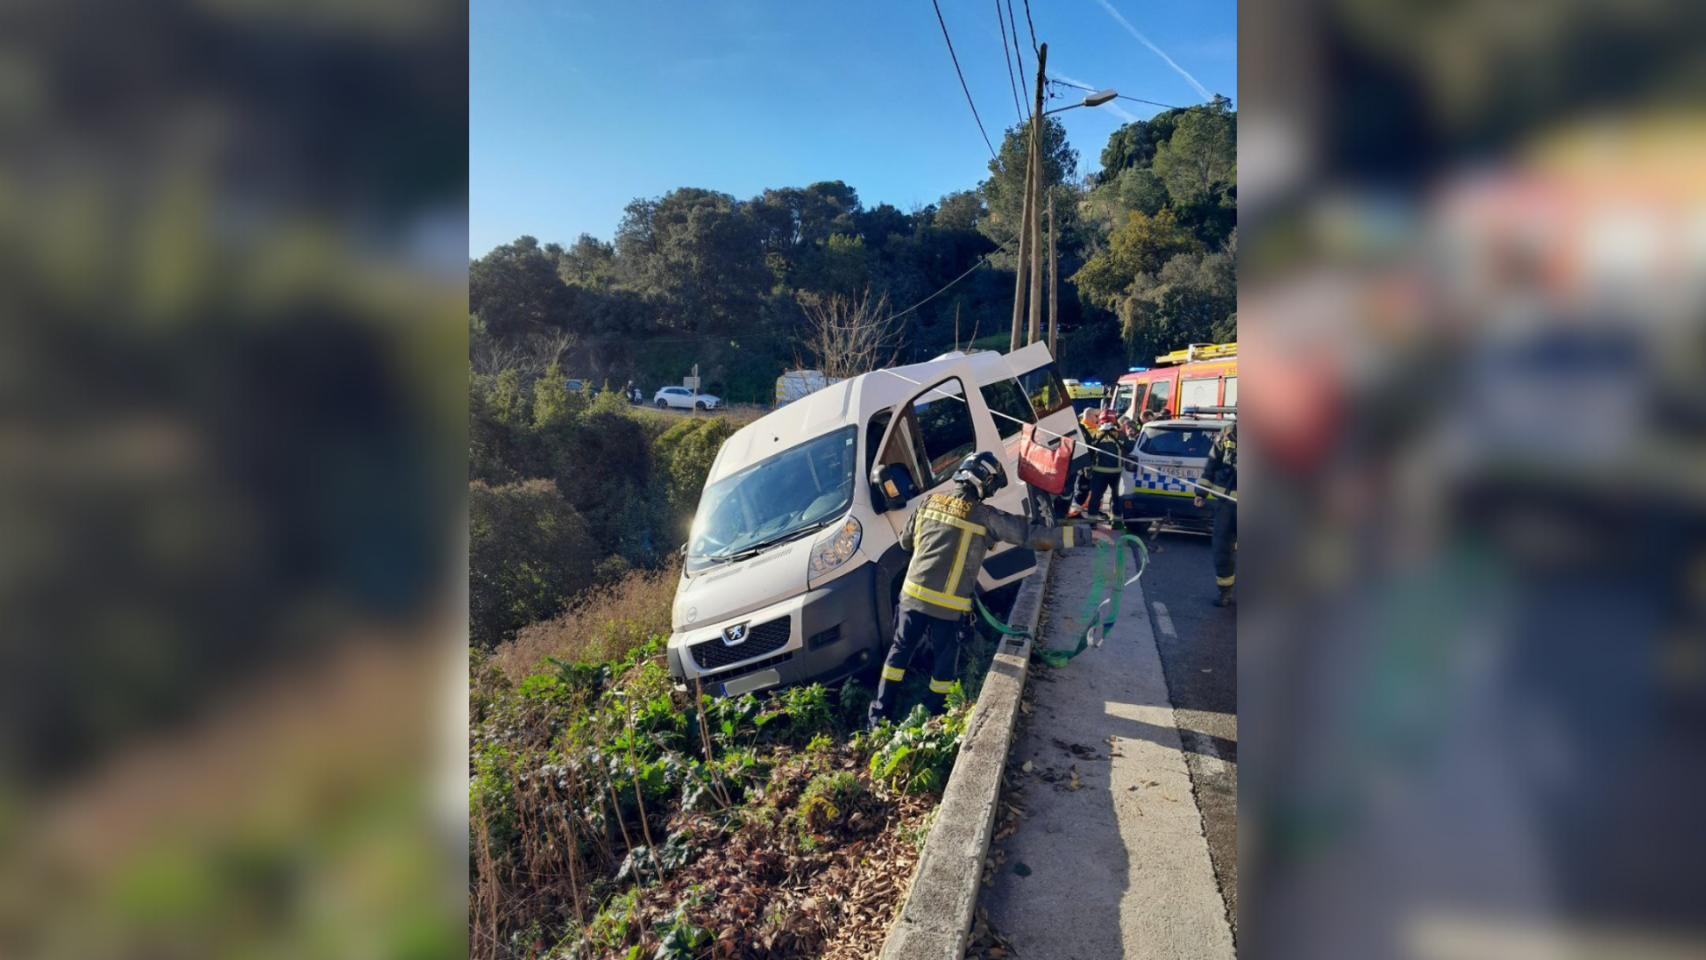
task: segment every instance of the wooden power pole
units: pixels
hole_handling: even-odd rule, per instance
[[[1010,351],[1016,351],[1021,345],[1022,327],[1024,316],[1026,264],[1030,246],[1030,223],[1032,216],[1030,201],[1030,178],[1034,169],[1027,152],[1027,166],[1019,238],[1020,242],[1015,264],[1015,287],[1010,340]]]
[[[1029,343],[1036,343],[1040,338],[1041,313],[1041,198],[1044,156],[1042,143],[1047,47],[1045,42],[1037,49],[1038,71],[1035,92],[1035,105],[1032,117],[1030,193],[1031,225],[1031,245],[1029,305]]]
[[[1049,354],[1058,362],[1059,355],[1057,349],[1058,314],[1057,299],[1058,293],[1057,270],[1057,240],[1053,198],[1051,193],[1048,203],[1049,243],[1048,339]]]

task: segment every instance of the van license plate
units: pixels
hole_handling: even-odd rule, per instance
[[[739,696],[743,694],[779,684],[780,680],[779,672],[774,669],[766,669],[727,682],[722,685],[722,692],[725,697]]]
[[[1193,479],[1195,471],[1190,468],[1179,466],[1156,466],[1154,469],[1165,475],[1185,479]]]

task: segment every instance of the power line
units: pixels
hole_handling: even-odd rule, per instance
[[[1170,109],[1181,110],[1186,108],[1144,99],[1132,97],[1118,93],[1117,98],[1138,102]],[[1095,88],[1081,84],[1051,77],[1048,81],[1053,84],[1061,85],[1092,92],[1097,92]]]
[[[1035,35],[1034,24],[1031,17],[1031,13],[1029,5],[1029,0],[1024,0],[1024,5],[1027,15],[1027,23],[1034,53],[1040,60],[1040,55]]]
[[[1186,108],[1128,96],[1121,94],[1116,97],[1118,98],[1175,110],[1182,110]]]
[[[996,154],[984,128],[973,101],[959,64],[955,53],[937,0],[932,0],[933,5],[953,62],[957,74],[980,131],[992,158],[996,159]]]
[[[1012,4],[1012,0],[1007,0],[1008,21],[1012,24],[1014,56],[1018,62],[1020,78],[1028,76],[1025,70],[1017,28],[1017,23]],[[1028,108],[1024,117],[1030,116]],[[1033,36],[1033,48],[1035,48],[1034,35]],[[1031,99],[1027,96],[1027,102]]]
[[[1011,54],[1008,46],[1006,30],[1006,23],[1001,10],[1001,0],[994,0],[1003,44],[1004,63],[1009,74],[1010,87],[1017,116],[1022,123],[1025,118],[1025,113],[1021,107],[1017,90],[1017,85],[1014,75]],[[1014,46],[1018,43],[1015,24]]]
[[[998,247],[996,251],[991,251],[983,256],[967,270],[937,290],[908,308],[890,316],[887,320],[892,321],[916,310],[931,300],[935,298],[982,266],[986,264],[995,253],[1008,250],[1013,241],[1009,240]]]

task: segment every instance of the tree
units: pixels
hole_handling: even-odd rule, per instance
[[[1199,252],[1181,253],[1171,258],[1157,274],[1140,276],[1133,284],[1131,293],[1119,306],[1124,336],[1134,356],[1151,356],[1192,343],[1236,338],[1235,320],[1228,320],[1236,313],[1237,299],[1234,257],[1225,251],[1206,254]]]
[[[637,200],[629,205],[618,228],[615,247],[624,281],[658,306],[661,326],[691,332],[724,332],[751,321],[758,303],[775,279],[765,263],[759,231],[732,196],[695,188],[682,188],[654,200]]]
[[[1172,258],[1180,254],[1201,252],[1202,243],[1181,227],[1172,211],[1164,208],[1152,217],[1135,211],[1128,214],[1126,225],[1112,236],[1107,249],[1090,258],[1070,280],[1091,303],[1105,309],[1114,309],[1128,293],[1139,276],[1157,272]]]
[[[522,236],[512,243],[500,246],[469,265],[469,311],[479,316],[491,336],[499,340],[521,339],[562,326],[563,285],[557,274],[556,264],[532,236]]]
[[[1022,219],[1031,125],[1027,123],[1008,130],[997,157],[989,162],[991,177],[980,184],[979,190],[988,212],[977,224],[978,230],[998,245],[1011,243],[1008,250],[991,258],[998,265],[1010,269],[1015,262]],[[1077,177],[1078,153],[1067,142],[1064,128],[1056,118],[1045,118],[1043,122],[1042,149],[1042,201],[1045,207],[1051,190],[1055,195],[1055,208],[1062,221],[1060,233],[1075,225],[1076,196],[1070,183]]]
[[[987,213],[982,195],[976,190],[955,191],[943,196],[936,206],[936,212],[931,224],[935,229],[950,231],[974,231]]]
[[[1179,119],[1171,137],[1157,146],[1152,164],[1153,172],[1166,186],[1175,205],[1189,205],[1214,196],[1236,180],[1236,114],[1212,108],[1197,107],[1186,111]]]
[[[582,233],[572,246],[558,256],[558,274],[563,283],[601,290],[608,289],[616,279],[616,256],[614,244],[599,241],[589,234]]]
[[[800,343],[828,377],[846,378],[856,376],[892,364],[897,357],[901,343],[900,326],[890,314],[887,296],[874,297],[868,286],[861,295],[833,294],[801,297],[801,303],[806,319],[806,329]]]

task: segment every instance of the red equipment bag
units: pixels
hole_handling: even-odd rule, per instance
[[[1053,440],[1053,446],[1036,438],[1034,425],[1027,424],[1022,427],[1021,441],[1018,458],[1018,471],[1021,481],[1055,496],[1062,495],[1069,477],[1074,441],[1070,436]]]

